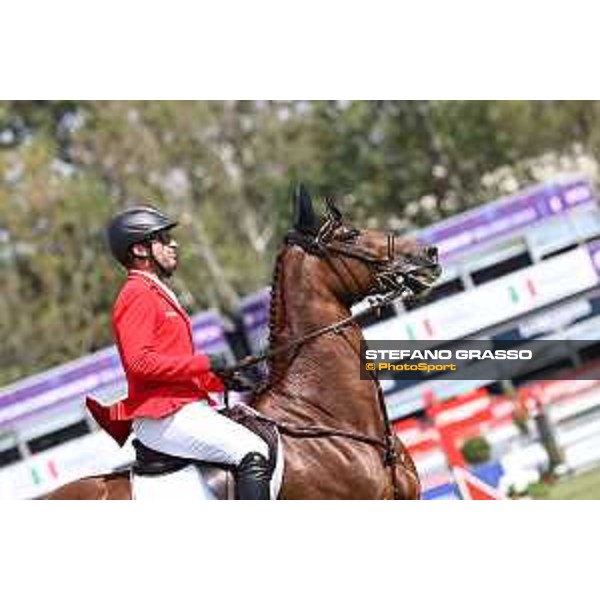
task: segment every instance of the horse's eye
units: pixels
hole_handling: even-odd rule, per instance
[[[340,237],[341,240],[345,242],[354,242],[360,235],[360,231],[355,229],[344,231]]]

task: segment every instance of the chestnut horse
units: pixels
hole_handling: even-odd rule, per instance
[[[397,239],[388,232],[372,229],[359,230],[347,225],[333,203],[328,201],[326,217],[317,216],[307,193],[302,189],[296,196],[294,225],[277,257],[271,293],[270,346],[277,351],[269,357],[269,378],[265,388],[255,396],[253,406],[262,414],[285,425],[281,430],[285,459],[285,466],[280,499],[418,499],[420,495],[419,479],[413,462],[403,445],[390,431],[380,386],[376,378],[364,380],[359,377],[359,351],[362,332],[354,321],[340,329],[313,336],[314,331],[350,317],[352,304],[368,296],[404,290],[422,292],[440,275],[435,249],[417,246],[411,239]],[[70,483],[47,495],[47,499],[131,499],[129,473],[123,472],[91,477]]]

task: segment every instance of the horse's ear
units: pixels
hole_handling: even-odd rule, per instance
[[[314,210],[312,200],[307,189],[303,184],[299,184],[296,189],[294,196],[294,228],[298,231],[306,233],[316,234],[320,226],[320,222]]]
[[[328,215],[334,222],[339,223],[343,220],[342,214],[336,204],[334,198],[328,197],[325,199]]]

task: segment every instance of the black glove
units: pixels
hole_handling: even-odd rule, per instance
[[[252,391],[256,388],[256,384],[253,378],[239,371],[237,371],[224,378],[224,383],[228,390],[239,392],[245,392]]]
[[[212,355],[207,355],[209,359],[210,365],[210,370],[217,375],[221,375],[227,368],[227,359],[223,355],[211,354]]]

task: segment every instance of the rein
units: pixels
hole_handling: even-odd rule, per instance
[[[349,247],[323,241],[336,226],[330,221],[325,223],[315,238],[296,232],[291,232],[286,239],[286,243],[300,245],[306,252],[324,258],[329,266],[347,290],[350,299],[356,296],[360,285],[355,276],[343,257],[355,259],[367,264],[383,267],[375,276],[375,285],[380,294],[376,299],[369,299],[370,306],[355,314],[310,332],[296,340],[275,348],[270,348],[256,355],[248,356],[224,371],[225,377],[241,369],[247,368],[284,353],[300,348],[310,341],[330,333],[341,335],[354,351],[359,353],[343,334],[345,329],[352,325],[356,325],[358,320],[399,299],[405,299],[415,295],[410,283],[418,289],[421,284],[408,272],[402,273],[402,279],[398,278],[398,266],[395,256],[395,234],[389,234],[387,244],[388,256],[385,260]],[[340,436],[381,448],[384,453],[383,457],[384,465],[390,468],[392,486],[395,499],[401,498],[401,494],[396,469],[398,458],[394,443],[395,439],[387,411],[383,392],[375,373],[368,372],[376,387],[378,402],[382,416],[384,429],[384,438],[339,429],[316,426],[298,426],[274,420],[261,415],[257,418],[276,424],[284,433],[293,437],[323,437]],[[347,284],[344,277],[335,266],[334,257],[337,253],[345,270],[350,276],[355,292]]]
[[[358,320],[367,315],[379,310],[383,307],[399,299],[412,295],[411,291],[406,290],[397,290],[373,300],[369,300],[370,306],[355,314],[328,325],[324,326],[312,331],[297,339],[276,348],[271,348],[257,354],[248,356],[233,365],[228,367],[223,371],[226,376],[232,374],[241,369],[248,368],[265,361],[276,356],[301,347],[308,342],[328,333],[339,333],[348,326],[356,324]]]
[[[286,243],[298,245],[309,253],[326,259],[327,263],[348,290],[350,291],[342,276],[333,264],[331,254],[337,254],[358,260],[370,264],[389,266],[376,276],[376,288],[382,293],[375,299],[369,299],[370,306],[355,314],[333,323],[319,328],[297,339],[276,348],[271,348],[255,355],[251,355],[245,358],[224,370],[225,375],[231,374],[240,369],[247,368],[289,351],[299,348],[309,341],[331,332],[338,333],[343,329],[356,323],[360,318],[379,310],[385,306],[399,299],[410,299],[414,294],[407,282],[413,283],[410,274],[403,275],[404,280],[398,284],[393,275],[395,244],[395,237],[392,233],[388,235],[388,259],[383,259],[345,247],[323,242],[321,232],[314,238],[296,232],[292,232],[287,236]],[[351,271],[342,258],[342,263],[353,279],[353,283],[357,283]],[[356,295],[349,292],[350,297]],[[390,287],[393,291],[387,292]],[[321,229],[326,229],[327,225]]]

